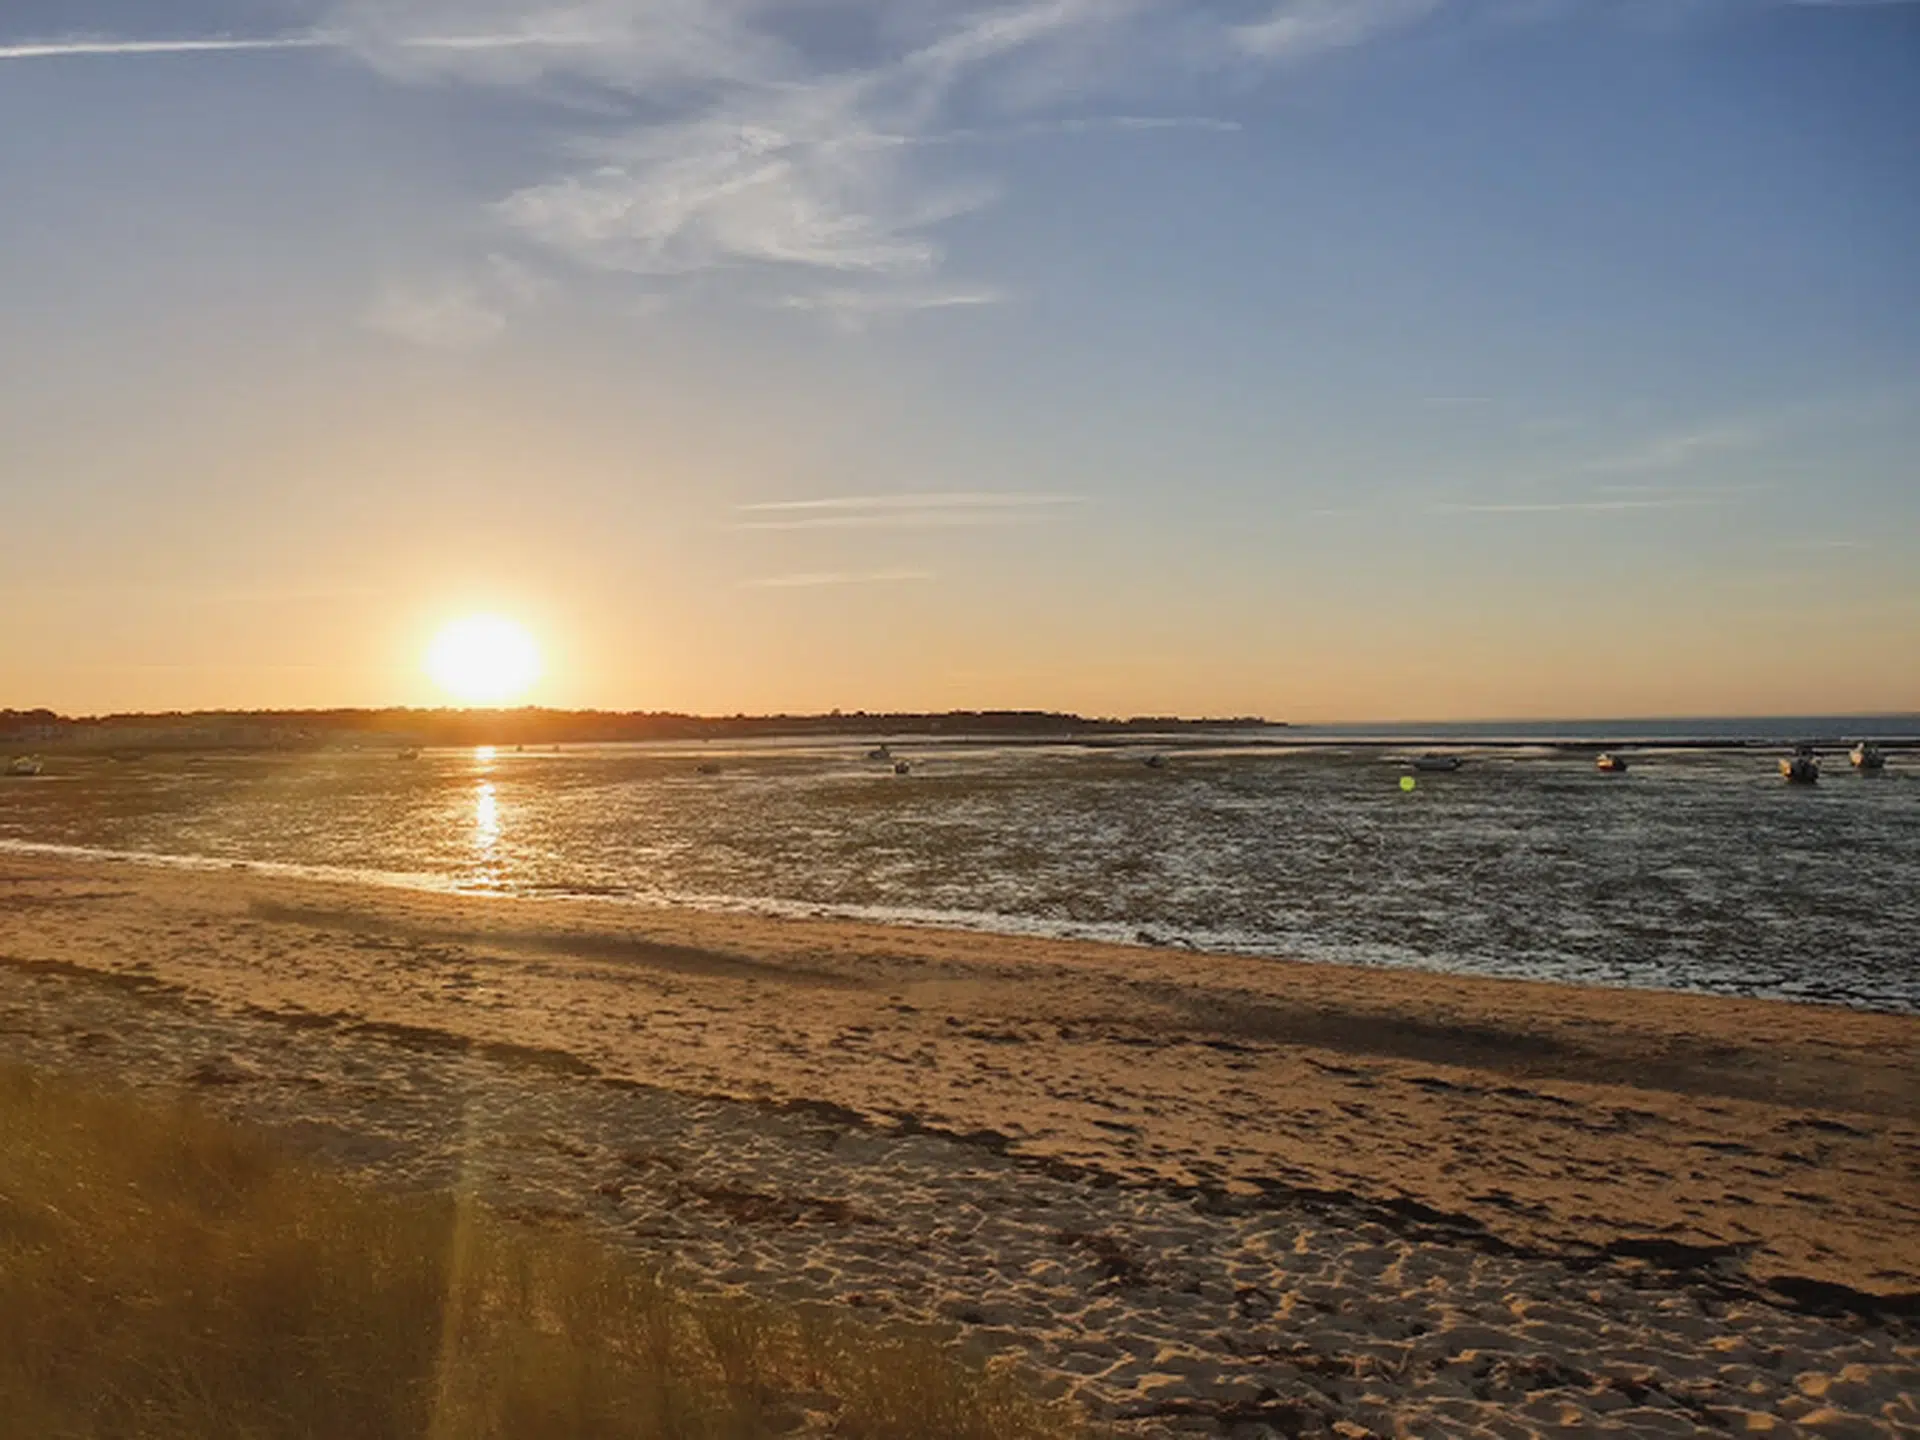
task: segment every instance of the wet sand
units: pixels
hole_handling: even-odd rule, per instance
[[[471,1181],[530,1218],[588,1224],[657,1249],[698,1279],[949,1321],[982,1345],[1018,1352],[1133,1434],[1245,1424],[1247,1433],[1518,1434],[1572,1422],[1633,1435],[1794,1425],[1806,1433],[1896,1434],[1920,1425],[1920,1245],[1920,1019],[1760,1001],[1595,990],[913,929],[376,889],[263,875],[0,854],[0,1022],[9,1054],[156,1083],[184,1084],[394,1184]]]

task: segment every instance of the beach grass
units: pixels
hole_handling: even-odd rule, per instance
[[[583,1233],[524,1225],[459,1196],[386,1194],[327,1171],[184,1100],[134,1096],[14,1065],[0,1065],[0,1436],[276,1440],[280,1437],[742,1437],[821,1433],[861,1440],[1058,1440],[1084,1433],[1073,1409],[1038,1398],[1011,1369],[968,1360],[935,1334],[880,1326],[831,1309],[700,1297]]]

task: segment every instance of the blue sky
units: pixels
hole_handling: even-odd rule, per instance
[[[0,17],[1,593],[17,622],[0,652],[0,702],[100,709],[431,700],[418,658],[436,625],[472,609],[518,616],[545,645],[547,703],[716,710],[1026,705],[1334,719],[1920,709],[1920,4],[1705,0],[1112,0],[986,5],[810,0],[269,0],[148,4],[13,0]]]

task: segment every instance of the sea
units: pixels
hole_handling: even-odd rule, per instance
[[[1783,784],[1775,763],[1798,740],[1920,740],[1920,717],[1797,717],[1792,719],[1288,729],[1063,743],[941,737],[429,749],[410,759],[378,744],[292,753],[50,754],[41,777],[0,780],[0,849],[105,855],[184,867],[246,864],[296,874],[517,897],[598,896],[628,903],[927,925],[1292,959],[1784,999],[1920,1014],[1920,749],[1892,749],[1883,773],[1856,774],[1835,747],[1816,786]],[[1453,773],[1414,772],[1407,762],[1430,750],[1462,757]],[[1598,773],[1592,744],[1624,749],[1627,774]]]

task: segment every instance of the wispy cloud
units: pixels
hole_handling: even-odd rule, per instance
[[[1823,431],[1853,430],[1878,418],[1911,415],[1920,387],[1911,376],[1903,376],[1882,382],[1821,393],[1781,397],[1766,407],[1701,418],[1683,426],[1645,436],[1612,451],[1569,462],[1566,480],[1583,477],[1609,491],[1670,489],[1683,482],[1687,493],[1747,493],[1768,487],[1750,480],[1728,481],[1707,485],[1685,476],[1717,461],[1721,473],[1734,456],[1764,458],[1786,445],[1811,445]],[[1589,478],[1612,477],[1603,483]]]
[[[390,287],[376,300],[363,317],[367,327],[424,347],[443,349],[471,349],[495,339],[507,326],[505,310],[486,302],[469,282],[459,279],[445,279],[431,284]]]
[[[1677,470],[1705,457],[1750,449],[1759,443],[1763,437],[1758,427],[1745,424],[1724,424],[1662,436],[1630,449],[1587,462],[1583,468],[1590,473],[1629,474]]]
[[[1267,60],[1292,61],[1360,45],[1383,33],[1413,25],[1439,9],[1443,0],[1282,0],[1265,19],[1233,28],[1235,43],[1248,54]]]
[[[900,289],[869,289],[837,288],[787,295],[776,302],[779,308],[818,314],[842,330],[858,332],[876,322],[931,310],[980,307],[1000,304],[1006,299],[1004,292],[990,287],[975,287],[963,289],[918,288]]]
[[[0,59],[324,49],[345,53],[399,83],[470,84],[536,92],[570,130],[552,150],[566,159],[496,197],[488,211],[501,236],[488,246],[541,256],[575,276],[645,275],[657,294],[723,272],[730,292],[856,328],[877,320],[980,305],[1002,297],[993,285],[945,281],[947,222],[997,201],[994,176],[956,174],[958,164],[991,161],[991,145],[1059,137],[1231,132],[1234,121],[1206,116],[1099,113],[1102,95],[1145,93],[1141,80],[1299,61],[1411,25],[1439,7],[1441,0],[1280,0],[1246,24],[1250,0],[1235,14],[1159,0],[958,0],[943,6],[834,5],[835,24],[817,25],[765,0],[312,0],[324,8],[314,29],[284,36],[157,39],[81,36],[0,45]],[[471,280],[469,299],[380,300],[371,319],[383,329],[468,343],[512,311],[491,280]]]
[[[833,497],[747,503],[734,507],[743,512],[907,510],[982,508],[1017,508],[1077,503],[1082,497],[1063,494],[1020,492],[929,492]]]
[[[1048,34],[1089,24],[1095,12],[1084,0],[1053,0],[973,16],[938,38],[864,70],[824,70],[736,25],[723,43],[709,44],[709,22],[681,16],[677,4],[663,7],[670,20],[646,54],[703,97],[679,117],[599,138],[586,148],[596,164],[521,188],[498,204],[497,214],[527,239],[585,268],[670,276],[744,263],[885,277],[928,274],[939,266],[943,252],[931,233],[939,224],[992,201],[995,188],[981,182],[932,185],[905,170],[903,151],[934,128],[953,89],[970,70]]]
[[[567,154],[575,161],[527,182],[493,203],[492,217],[522,244],[586,275],[648,277],[649,285],[684,286],[724,272],[731,291],[796,312],[819,314],[841,328],[978,306],[1006,298],[996,286],[942,280],[947,221],[991,205],[1000,195],[992,175],[955,175],[961,149],[1060,137],[1232,132],[1232,120],[1192,115],[1099,114],[1089,111],[1116,66],[1123,71],[1167,60],[1145,37],[1210,28],[1215,64],[1247,61],[1251,52],[1232,42],[1226,25],[1163,0],[958,0],[950,7],[846,8],[839,42],[826,42],[756,0],[344,0],[328,24],[379,70],[400,79],[534,86],[581,117]],[[414,44],[413,36],[463,31],[497,37],[496,47]],[[1070,89],[1034,77],[1071,77]],[[832,277],[811,289],[796,279]]]
[[[633,137],[624,159],[523,188],[500,202],[495,213],[527,240],[582,268],[660,276],[688,274],[731,265],[753,264],[882,276],[920,275],[935,270],[942,252],[926,232],[934,225],[986,202],[985,190],[955,190],[906,200],[889,193],[878,154],[812,144],[752,123],[701,122]]]
[[[936,577],[930,571],[910,569],[883,569],[863,572],[831,571],[801,572],[764,577],[745,582],[747,588],[808,588],[870,584],[909,583],[931,581]]]
[[[1034,517],[1007,511],[975,512],[891,512],[741,521],[733,529],[748,531],[872,530],[993,529],[1033,522]]]
[[[379,70],[401,80],[455,81],[506,86],[552,83],[567,87],[589,82],[631,95],[700,83],[753,82],[773,77],[783,66],[784,46],[746,21],[752,6],[731,0],[417,0],[336,0],[325,27]],[[454,37],[452,42],[420,43],[421,36]]]
[[[497,338],[506,328],[512,313],[540,305],[556,289],[552,278],[505,254],[493,253],[477,266],[436,276],[389,283],[363,315],[363,322],[372,329],[423,347],[452,350],[474,349]]]
[[[1600,513],[1695,508],[1719,503],[1715,498],[1706,496],[1668,496],[1658,498],[1569,500],[1526,502],[1437,502],[1428,507],[1432,513],[1503,514]]]
[[[761,502],[734,506],[738,518],[733,528],[744,530],[913,529],[986,528],[1035,522],[1051,510],[1080,503],[1079,496],[1022,492],[926,492]]]
[[[1039,138],[1134,134],[1187,131],[1215,134],[1237,134],[1245,129],[1239,122],[1212,116],[1180,115],[1111,115],[1064,118],[988,127],[958,127],[920,135],[879,135],[872,137],[873,143],[927,147],[998,143]]]

